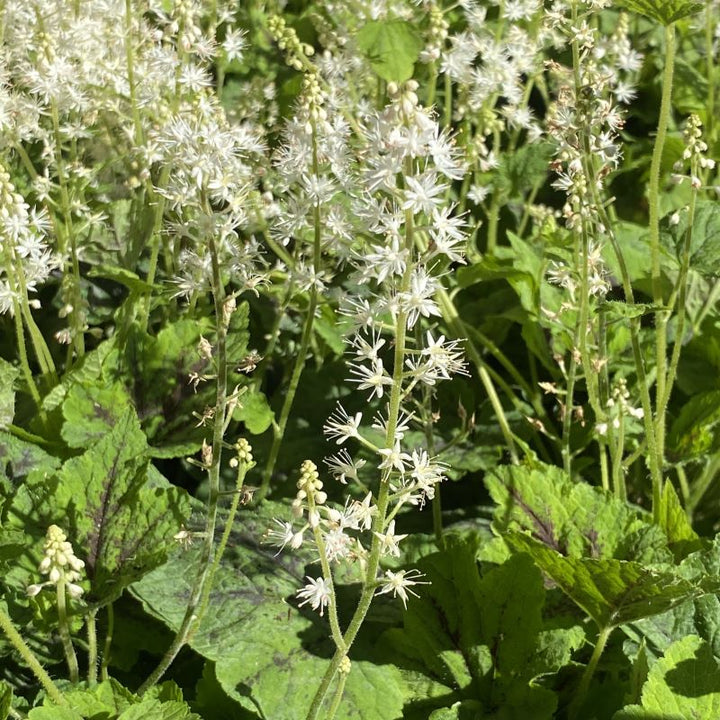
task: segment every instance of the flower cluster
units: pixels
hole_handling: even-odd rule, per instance
[[[608,415],[609,419],[597,424],[596,429],[599,434],[604,436],[607,435],[609,426],[616,430],[620,428],[624,418],[627,417],[641,420],[644,416],[644,412],[642,408],[633,406],[629,404],[630,393],[627,388],[627,381],[623,378],[619,378],[616,382],[611,395],[607,402]]]
[[[84,591],[78,582],[82,577],[81,573],[85,566],[84,562],[75,556],[72,544],[68,542],[65,534],[57,525],[51,525],[47,530],[44,548],[44,556],[39,566],[39,573],[48,576],[48,581],[43,583],[30,585],[27,589],[27,594],[32,597],[36,595],[45,587],[63,586],[73,598],[80,598]]]
[[[8,313],[14,314],[22,298],[36,291],[59,265],[59,258],[51,251],[47,238],[49,227],[49,220],[46,212],[30,207],[16,190],[7,171],[0,164],[0,246],[3,260],[0,272],[0,314]],[[39,301],[33,300],[33,305],[39,307]]]
[[[333,602],[332,568],[339,562],[354,568],[370,591],[393,594],[406,603],[412,586],[422,583],[417,571],[388,571],[379,576],[378,560],[401,557],[401,541],[407,536],[396,531],[396,515],[404,505],[421,505],[435,496],[435,487],[445,478],[446,466],[422,447],[405,446],[412,425],[423,425],[412,409],[412,394],[421,387],[433,391],[438,382],[466,372],[459,342],[422,327],[442,315],[437,296],[443,292],[442,276],[450,264],[464,262],[464,222],[447,199],[451,181],[463,178],[464,164],[450,136],[440,130],[432,113],[419,104],[415,81],[401,86],[389,84],[390,103],[383,111],[362,116],[360,146],[350,145],[335,132],[331,113],[308,114],[310,128],[296,121],[281,155],[283,175],[301,217],[309,212],[329,213],[328,202],[347,207],[357,233],[344,245],[327,241],[322,247],[351,266],[341,311],[351,322],[347,341],[349,380],[377,406],[370,429],[364,412],[349,412],[340,402],[323,427],[328,439],[344,448],[325,461],[333,476],[344,484],[369,478],[373,455],[379,483],[359,499],[348,497],[343,507],[332,507],[316,466],[308,460],[303,465],[293,506],[294,522],[278,520],[266,536],[278,549],[300,547],[309,537],[317,549],[323,577],[311,578],[297,596],[322,614]],[[320,162],[330,173],[325,192],[310,198],[303,168]],[[328,103],[332,87],[325,93],[318,82],[314,93]],[[366,457],[354,457],[349,446],[357,444]],[[295,225],[293,237],[302,237],[302,228]],[[314,187],[324,187],[316,177]],[[283,210],[279,219],[290,215]]]
[[[689,178],[691,186],[694,190],[699,190],[702,186],[700,175],[703,171],[713,170],[716,164],[714,159],[707,156],[708,144],[703,140],[702,123],[698,115],[692,114],[688,119],[685,126],[683,136],[685,146],[681,159],[674,164],[673,180],[679,184],[685,180],[687,176],[681,173],[689,164],[690,168],[690,174]]]

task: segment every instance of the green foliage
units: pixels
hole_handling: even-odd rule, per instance
[[[81,455],[68,459],[52,477],[36,473],[19,489],[7,508],[7,527],[31,533],[28,541],[41,541],[49,524],[60,524],[76,545],[84,548],[84,561],[91,588],[90,596],[98,605],[111,601],[127,586],[164,561],[174,543],[173,538],[189,515],[189,502],[185,492],[172,486],[155,470],[150,471],[147,442],[134,412],[128,408],[119,417],[113,428]],[[39,559],[28,562],[26,585],[37,572]]]
[[[369,61],[373,69],[380,77],[388,82],[402,83],[412,77],[414,64],[418,59],[423,43],[411,23],[400,20],[378,20],[367,22],[357,33],[356,40],[359,48]]]
[[[679,255],[686,240],[687,233],[691,231],[690,254],[690,265],[695,272],[707,277],[716,278],[720,273],[720,209],[717,202],[700,200],[697,204],[690,228],[690,219],[689,214],[686,210],[679,213],[679,222],[669,227],[669,233]]]
[[[64,420],[61,432],[62,437],[69,447],[74,448],[88,447],[106,436],[114,427],[131,406],[130,400],[122,385],[117,383],[108,386],[99,381],[93,383],[75,384],[69,388],[62,406],[62,413]]]
[[[7,720],[12,705],[13,693],[12,688],[4,681],[0,681],[0,720]]]
[[[18,369],[0,357],[0,431],[6,428],[12,423],[14,415],[15,395],[15,383],[20,374]]]
[[[69,707],[59,707],[51,705],[35,708],[28,713],[28,720],[202,720],[201,716],[192,712],[190,708],[182,699],[182,694],[174,683],[166,683],[154,689],[142,698],[137,697],[113,679],[100,683],[90,690],[71,690],[64,695]]]
[[[684,463],[703,455],[720,449],[717,434],[717,427],[720,422],[720,391],[712,391],[694,395],[682,408],[670,429],[668,440],[669,449],[678,462]]]
[[[239,398],[238,405],[234,411],[233,415],[234,419],[243,422],[247,431],[255,435],[264,433],[271,425],[274,419],[274,414],[267,401],[267,399],[263,393],[255,391],[251,391],[244,394]]]
[[[667,482],[663,490],[658,521],[659,526],[664,532],[671,549],[683,556],[694,550],[700,549],[701,545],[698,535],[693,529],[686,513],[671,482]]]
[[[688,720],[713,720],[720,712],[720,669],[707,643],[695,635],[691,635],[670,645],[663,656],[651,669],[642,690],[641,704],[625,707],[613,716],[613,720]]]
[[[541,576],[528,557],[517,555],[480,577],[472,544],[454,542],[448,551],[427,556],[418,564],[431,584],[418,600],[411,600],[403,620],[403,630],[388,630],[382,639],[394,652],[422,666],[427,674],[440,680],[452,690],[449,702],[459,718],[479,700],[487,717],[507,720],[526,717],[552,718],[557,705],[556,695],[534,681],[542,675],[556,672],[570,662],[572,652],[582,644],[584,635],[580,627],[547,628],[541,615],[545,604],[545,591]]]
[[[315,691],[317,678],[325,671],[329,645],[323,619],[298,609],[293,598],[298,580],[306,574],[316,575],[316,568],[306,569],[305,564],[313,560],[311,552],[274,555],[257,543],[274,518],[285,514],[283,508],[267,502],[257,512],[241,514],[237,531],[233,531],[228,562],[221,567],[216,580],[209,610],[202,625],[191,641],[194,650],[215,663],[215,674],[221,687],[239,708],[279,720],[294,720],[305,712]],[[353,660],[353,670],[348,679],[340,719],[362,718],[366,712],[378,720],[396,720],[407,702],[440,692],[434,681],[416,672],[404,673],[399,668],[385,664],[386,658],[370,645],[363,650],[370,653],[369,659]],[[167,563],[132,586],[132,591],[150,613],[172,628],[178,627],[184,611],[188,586],[196,570],[197,553],[191,550],[174,554]]]
[[[566,557],[523,534],[515,533],[508,536],[509,542],[518,550],[529,554],[541,570],[551,578],[560,588],[602,628],[613,627],[664,612],[688,600],[720,589],[720,581],[704,586],[692,583],[673,572],[650,569],[637,562],[603,559]]]
[[[618,0],[618,4],[634,12],[641,14],[654,20],[664,25],[669,25],[677,21],[700,12],[704,8],[702,4],[693,0]]]
[[[720,70],[710,54],[714,18],[703,0],[619,0],[606,8],[537,2],[532,18],[499,3],[345,2],[180,3],[162,0],[160,13],[109,3],[110,33],[97,3],[72,3],[67,13],[53,13],[42,4],[11,0],[3,5],[3,84],[9,95],[0,165],[0,607],[51,677],[46,680],[8,632],[0,634],[0,720],[303,720],[336,649],[329,618],[345,632],[361,597],[374,596],[347,656],[352,665],[335,720],[569,720],[577,707],[591,720],[720,718],[720,482],[720,207],[716,201]],[[47,566],[46,533],[58,524],[85,566],[63,602]],[[677,47],[667,136],[657,149],[665,27],[676,24]],[[362,527],[355,502],[367,497],[377,514],[381,497],[402,541],[383,555],[367,551],[388,526]],[[158,684],[136,695],[188,618],[200,615]],[[329,567],[333,581],[321,613],[297,591]],[[318,496],[297,482],[299,465],[310,458],[319,467]],[[346,439],[322,429],[339,402],[350,418]],[[683,133],[690,112],[704,123],[694,150]],[[79,657],[80,681],[69,680],[68,636]],[[337,556],[320,565],[317,529]],[[67,704],[54,705],[48,682],[56,683]],[[394,596],[385,581],[415,580]],[[316,719],[328,713],[336,677]],[[214,575],[220,537],[229,541]],[[256,466],[242,462],[248,438]]]
[[[664,552],[666,537],[655,535],[645,515],[600,489],[571,481],[561,468],[540,463],[529,466],[505,466],[496,469],[485,481],[496,506],[493,525],[500,534],[519,529],[526,531],[548,547],[572,557],[583,557],[629,559],[637,553],[641,544],[645,551],[654,551],[657,560],[666,559]]]
[[[690,635],[697,635],[708,643],[715,658],[720,661],[720,600],[716,594],[706,594],[684,603],[662,614],[647,618],[624,628],[625,633],[636,643],[642,643],[652,659],[659,657],[669,645]],[[717,537],[708,549],[694,552],[682,561],[678,569],[681,575],[692,582],[717,578],[720,574],[720,542]]]

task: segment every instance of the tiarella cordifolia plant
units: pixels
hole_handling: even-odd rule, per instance
[[[720,702],[716,615],[720,460],[718,271],[720,230],[717,102],[720,7],[718,0],[278,0],[31,0],[7,0],[0,8],[0,661],[0,718],[213,718],[240,715],[274,718],[526,717],[540,720],[714,719]]]
[[[349,379],[379,407],[372,425],[382,439],[373,443],[363,426],[363,412],[350,416],[340,403],[323,428],[326,435],[339,446],[353,440],[374,456],[378,479],[362,500],[349,497],[343,509],[326,506],[327,495],[316,465],[308,460],[303,464],[293,507],[294,523],[279,520],[267,537],[281,548],[300,546],[307,535],[318,551],[322,575],[309,579],[297,596],[323,614],[327,607],[336,653],[312,704],[309,717],[318,717],[329,686],[345,660],[375,593],[392,593],[406,603],[413,586],[422,582],[418,570],[381,571],[383,557],[400,557],[399,543],[405,536],[396,532],[395,517],[404,504],[422,505],[436,497],[436,485],[444,479],[445,466],[421,447],[408,447],[403,440],[411,425],[420,422],[421,412],[413,399],[419,390],[466,371],[458,343],[422,328],[423,322],[441,315],[434,297],[449,262],[462,262],[465,239],[462,219],[452,215],[453,207],[442,207],[449,180],[458,179],[463,171],[451,139],[441,132],[431,113],[419,105],[414,81],[402,87],[388,86],[393,102],[380,113],[365,118],[365,142],[360,151],[365,165],[347,200],[366,226],[362,244],[356,243],[349,258],[358,294],[347,298],[341,311],[353,321],[354,333],[348,337]],[[363,585],[360,600],[347,629],[340,628],[334,594],[333,565],[350,563]],[[360,463],[345,449],[326,461],[336,478],[344,483],[356,479]],[[335,693],[341,697],[347,673],[341,671]]]

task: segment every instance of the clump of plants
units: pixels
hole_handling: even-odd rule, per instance
[[[387,0],[377,1],[8,0],[0,8],[0,568],[0,720],[341,719],[715,720],[719,711],[720,411],[720,193],[717,106],[720,5],[717,0]]]

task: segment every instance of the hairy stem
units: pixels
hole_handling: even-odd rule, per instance
[[[660,174],[663,152],[668,126],[672,111],[671,104],[675,51],[675,32],[674,23],[665,27],[665,52],[661,104],[657,132],[652,155],[648,193],[649,209],[649,221],[653,300],[657,309],[655,313],[656,367],[656,412],[654,420],[656,470],[653,474],[653,517],[656,523],[659,519],[663,482],[662,471],[664,464],[665,414],[662,404],[665,396],[667,380],[667,332],[668,314],[663,304],[661,268],[660,225]]]
[[[40,663],[35,655],[14,626],[9,616],[0,607],[0,628],[5,634],[10,642],[39,681],[50,698],[58,705],[65,705],[66,701],[64,697]]]
[[[59,626],[59,630],[65,656],[69,671],[70,681],[74,684],[79,683],[79,671],[77,658],[70,634],[69,621],[66,602],[65,581],[61,578],[56,587],[56,592]]]
[[[571,720],[576,720],[586,696],[593,676],[611,633],[614,627],[606,627],[601,629],[593,652],[589,662],[586,667],[575,695],[569,707],[568,716]]]
[[[189,638],[194,626],[200,624],[202,616],[199,612],[203,597],[210,591],[209,582],[217,521],[220,484],[220,471],[227,404],[227,322],[225,316],[225,295],[215,238],[211,235],[207,240],[212,263],[213,295],[217,332],[215,352],[216,372],[216,402],[214,416],[212,447],[212,462],[208,469],[209,491],[204,539],[198,570],[182,622],[170,646],[156,668],[138,690],[138,694],[142,695],[160,680]]]
[[[86,623],[88,643],[88,671],[87,676],[88,686],[93,688],[97,683],[98,656],[97,637],[97,626],[96,619],[98,610],[95,608],[90,610],[87,616]]]
[[[301,338],[300,346],[296,355],[289,385],[287,389],[277,424],[273,424],[273,440],[258,493],[258,500],[262,500],[268,493],[272,476],[277,460],[302,373],[306,363],[309,346],[312,338],[315,316],[318,304],[319,294],[317,285],[314,281],[311,287],[309,304]],[[313,211],[314,237],[313,248],[313,265],[312,269],[314,277],[319,272],[321,263],[321,253],[322,229],[320,207],[316,202]],[[316,130],[316,126],[313,120],[312,131],[313,172],[317,177],[319,170]]]

